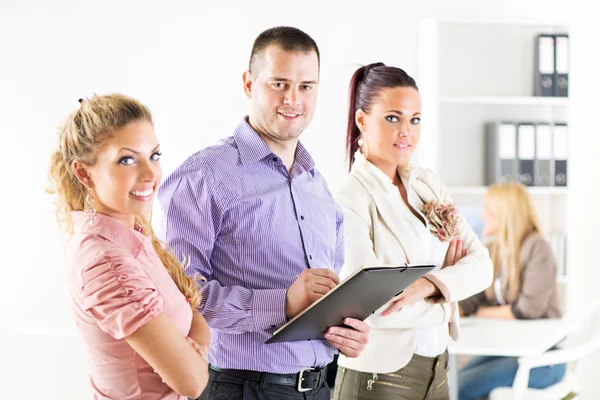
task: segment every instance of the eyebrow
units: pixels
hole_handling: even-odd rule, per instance
[[[127,150],[136,154],[140,154],[140,152],[134,150],[126,147],[124,147],[120,149],[119,152],[125,150]],[[151,151],[153,152],[157,150],[160,146],[160,144],[156,144],[158,145]]]
[[[402,111],[394,110],[388,110],[385,112],[392,112],[396,113],[400,115],[404,115]],[[413,113],[413,116],[417,115],[421,115],[421,112],[417,112]]]
[[[272,80],[280,82],[291,82],[291,80],[284,78],[275,77],[271,77],[270,80]],[[315,80],[311,80],[309,81],[305,81],[299,82],[302,84],[316,84],[319,82]]]

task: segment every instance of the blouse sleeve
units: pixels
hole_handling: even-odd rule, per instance
[[[81,275],[81,293],[84,310],[88,313],[102,330],[116,339],[122,339],[132,334],[140,327],[163,312],[163,302],[154,283],[147,275],[133,257],[122,255],[108,255],[83,268]]]

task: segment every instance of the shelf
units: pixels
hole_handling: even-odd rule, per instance
[[[544,106],[568,106],[569,99],[565,97],[550,97],[504,96],[444,96],[439,98],[439,103],[450,104],[467,104],[490,105],[521,105]]]
[[[531,195],[568,195],[568,187],[529,187],[528,189]],[[470,195],[483,195],[488,187],[484,186],[476,186],[454,187],[450,186],[446,188],[451,194]]]

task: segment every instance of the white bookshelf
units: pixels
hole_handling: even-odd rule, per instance
[[[569,33],[567,25],[508,21],[487,23],[464,21],[425,19],[420,22],[418,37],[418,72],[416,77],[422,100],[421,142],[415,159],[418,164],[432,169],[439,175],[457,204],[475,210],[483,209],[485,186],[485,133],[484,126],[486,122],[503,120],[529,122],[569,122],[569,98],[534,97],[535,69],[535,38],[538,33]],[[529,187],[546,238],[557,234],[569,237],[567,209],[569,187]],[[558,273],[557,281],[562,293],[564,308],[568,308],[568,283],[574,266],[570,265]],[[568,255],[570,241],[566,239],[566,251]]]
[[[467,105],[471,104],[476,105],[497,105],[534,106],[559,106],[566,107],[568,104],[568,98],[550,97],[520,96],[443,96],[445,97],[440,97],[439,102],[443,104],[456,104]]]
[[[568,193],[568,187],[529,187],[528,189],[529,193],[533,196],[566,196]],[[447,188],[452,195],[483,195],[488,188],[485,186],[456,186],[454,187],[449,187]]]

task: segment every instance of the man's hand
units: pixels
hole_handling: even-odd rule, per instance
[[[286,318],[292,318],[301,312],[315,301],[324,295],[339,283],[339,278],[332,270],[325,268],[317,268],[313,269],[306,269],[299,275],[287,291],[286,296]]]
[[[440,294],[439,290],[432,282],[427,279],[422,277],[420,278],[408,287],[399,295],[392,299],[392,304],[382,314],[382,316],[386,316],[401,309],[404,306],[409,305],[426,298]]]
[[[339,327],[330,327],[325,334],[325,338],[344,355],[347,357],[354,358],[359,356],[366,346],[369,340],[370,327],[365,322],[351,318],[346,318],[343,323],[351,328]]]

